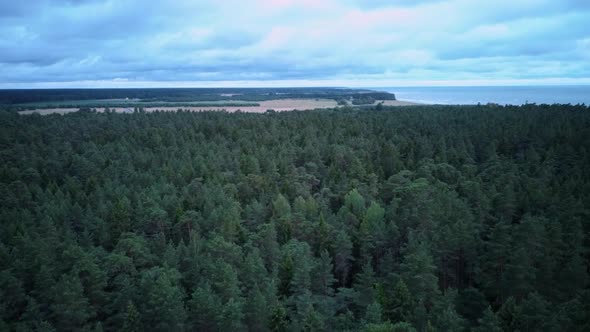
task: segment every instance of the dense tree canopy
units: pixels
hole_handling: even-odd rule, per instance
[[[455,106],[332,110],[266,114],[163,112],[126,114],[104,113],[79,113],[43,116],[0,112],[0,330],[172,331],[590,331],[590,235],[590,111],[584,106],[554,105],[527,105],[520,107]]]

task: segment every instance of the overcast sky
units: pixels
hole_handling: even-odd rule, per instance
[[[0,0],[0,87],[111,87],[156,86],[257,86],[280,85],[378,86],[492,84],[590,84],[590,0],[247,0],[150,1],[146,0]]]

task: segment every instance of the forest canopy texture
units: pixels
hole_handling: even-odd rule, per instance
[[[527,105],[520,107],[456,106],[330,110],[265,114],[164,112],[125,114],[103,113],[78,113],[45,116],[0,112],[0,330],[22,331],[414,331],[590,331],[589,249],[590,213],[590,112],[586,106],[552,105]]]

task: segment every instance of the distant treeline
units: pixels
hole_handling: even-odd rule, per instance
[[[0,90],[0,104],[9,105],[44,102],[103,99],[137,99],[143,102],[180,102],[203,101],[259,101],[290,98],[323,98],[339,100],[348,99],[371,98],[381,100],[395,100],[395,95],[391,93],[359,89],[323,88],[213,88],[156,88],[154,89],[32,89],[10,90]]]
[[[84,109],[123,108],[139,108],[172,107],[176,108],[195,107],[251,107],[260,106],[260,104],[255,102],[231,102],[233,101],[224,102],[144,102],[135,101],[127,102],[106,101],[102,102],[97,100],[87,101],[57,102],[48,102],[32,103],[20,105],[13,105],[13,107],[25,109],[54,108],[77,108]]]

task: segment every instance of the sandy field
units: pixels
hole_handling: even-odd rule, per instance
[[[414,102],[403,101],[399,100],[384,100],[386,101],[382,101],[384,106],[405,106],[422,105],[422,104]]]
[[[220,107],[201,107],[197,106],[191,107],[180,107],[184,110],[195,111],[213,111],[224,110],[230,112],[234,112],[239,110],[244,112],[263,113],[270,109],[277,111],[308,110],[312,109],[331,108],[337,107],[336,101],[331,99],[279,99],[259,102],[260,106],[242,106]],[[50,108],[46,109],[42,109],[22,111],[18,113],[25,115],[28,114],[37,113],[43,115],[51,114],[55,113],[60,114],[64,114],[78,111],[78,108]],[[387,101],[379,101],[375,103],[382,102],[387,106],[402,106],[417,105],[415,103],[400,101],[385,100]],[[148,107],[143,109],[148,112],[157,111],[177,111],[179,107]],[[117,107],[119,108],[110,108],[119,112],[132,111],[134,108]],[[103,112],[104,108],[98,108],[97,112]]]

